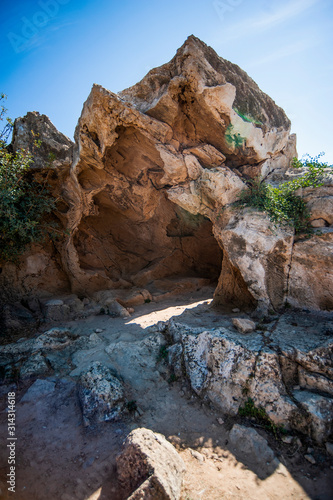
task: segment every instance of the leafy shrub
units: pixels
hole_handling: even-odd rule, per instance
[[[262,211],[267,212],[271,220],[278,225],[290,226],[295,229],[296,234],[303,233],[310,233],[312,229],[309,222],[310,215],[305,202],[299,195],[294,193],[301,188],[311,187],[315,188],[323,185],[323,179],[326,174],[325,169],[330,168],[327,164],[319,161],[319,158],[324,154],[323,153],[313,158],[308,156],[303,160],[293,159],[292,163],[292,167],[296,169],[304,169],[303,174],[295,179],[281,184],[277,187],[265,183],[263,179],[258,178],[248,181],[248,185],[249,189],[245,190],[241,193],[239,203],[244,206],[250,206]]]
[[[47,177],[41,183],[37,183],[33,178],[30,168],[33,162],[33,155],[28,151],[22,150],[12,153],[9,149],[7,142],[12,124],[11,120],[7,120],[7,124],[0,134],[0,260],[16,260],[29,244],[43,241],[47,235],[54,237],[55,235],[60,233],[55,222],[47,219],[46,215],[51,213],[55,209],[56,201],[50,194]],[[0,120],[3,120],[6,110],[1,104],[0,109]],[[1,93],[0,102],[6,97]],[[38,148],[38,142],[34,143]]]

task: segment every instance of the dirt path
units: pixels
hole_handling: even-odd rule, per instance
[[[58,369],[47,379],[55,383],[55,390],[37,400],[19,402],[33,381],[1,388],[0,436],[5,439],[7,432],[7,415],[5,409],[5,396],[10,389],[16,391],[17,439],[16,453],[17,461],[16,494],[9,493],[6,484],[8,470],[6,440],[2,438],[0,479],[1,498],[23,500],[124,500],[116,480],[115,458],[126,435],[134,428],[145,427],[161,433],[175,445],[187,466],[181,500],[212,500],[231,499],[263,500],[272,499],[307,499],[328,500],[333,497],[333,471],[328,461],[311,466],[294,447],[276,441],[273,437],[258,429],[268,440],[280,461],[280,465],[271,472],[264,462],[259,469],[235,456],[228,443],[228,434],[233,422],[211,406],[203,404],[191,391],[185,381],[172,381],[166,365],[157,359],[161,344],[161,336],[156,326],[159,321],[165,321],[175,315],[181,315],[181,321],[198,326],[210,325],[216,322],[219,326],[229,324],[231,319],[208,308],[208,297],[193,294],[161,304],[146,304],[137,308],[131,318],[125,319],[97,316],[61,325],[71,329],[74,333],[89,340],[85,348],[71,354],[71,359],[66,358],[66,351],[54,355],[53,363]],[[94,429],[85,428],[82,423],[82,414],[77,395],[75,381],[80,372],[94,360],[99,360],[116,370],[125,385],[128,400],[135,400],[141,415],[130,413],[119,422],[105,423]]]

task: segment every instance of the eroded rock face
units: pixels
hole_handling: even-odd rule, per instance
[[[325,213],[323,197],[331,196],[331,184],[324,185],[322,195],[306,193],[308,202],[314,211],[313,225],[323,233],[316,241],[294,243],[291,231],[274,228],[262,213],[228,209],[246,186],[246,179],[261,175],[271,182],[282,179],[296,153],[296,137],[289,135],[290,123],[283,110],[268,96],[262,92],[251,78],[237,66],[225,60],[195,37],[191,35],[170,62],[149,72],[142,81],[117,95],[95,84],[82,110],[75,134],[75,145],[55,129],[47,117],[32,112],[15,123],[13,149],[33,144],[32,128],[44,146],[36,152],[35,167],[42,171],[53,157],[53,191],[60,199],[57,215],[66,230],[63,240],[56,245],[34,248],[23,257],[19,268],[5,263],[0,278],[0,284],[23,298],[34,292],[39,295],[69,291],[83,297],[102,290],[136,287],[147,289],[163,279],[176,276],[199,277],[219,281],[214,304],[225,304],[243,308],[280,309],[286,302],[315,309],[333,309],[333,303],[329,291],[332,284],[332,261],[327,246],[331,233],[332,215]],[[310,283],[318,273],[323,279],[308,293],[299,286],[300,279]],[[315,246],[320,249],[317,258],[312,260]]]

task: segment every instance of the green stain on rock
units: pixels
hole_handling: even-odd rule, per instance
[[[234,107],[234,111],[246,122],[248,122],[257,125],[264,125],[258,120],[257,120],[251,116],[247,114],[242,113],[242,112],[235,108]]]
[[[236,132],[235,134],[234,129],[234,127],[231,123],[226,130],[225,136],[226,142],[230,145],[235,147],[236,148],[242,147],[244,144],[246,140],[246,138],[241,136],[240,133]]]

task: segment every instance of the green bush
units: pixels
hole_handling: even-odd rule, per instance
[[[257,178],[248,181],[248,185],[249,189],[245,190],[241,193],[239,203],[243,206],[250,206],[267,213],[272,221],[278,225],[294,227],[296,234],[303,233],[311,233],[312,229],[309,222],[310,215],[305,202],[300,196],[294,193],[301,188],[311,187],[315,188],[323,185],[323,179],[326,174],[325,169],[330,168],[327,164],[319,161],[322,153],[314,158],[308,156],[303,160],[293,159],[292,163],[292,167],[296,169],[302,168],[304,171],[302,175],[293,180],[285,182],[276,187],[265,183],[263,179]]]
[[[50,194],[47,177],[41,183],[37,183],[34,179],[30,168],[33,162],[33,155],[28,151],[22,150],[12,153],[7,144],[12,125],[11,119],[7,123],[0,134],[0,260],[16,260],[29,244],[42,242],[47,235],[54,237],[59,231],[55,222],[46,218],[55,208],[56,201]],[[0,120],[4,120],[6,110],[1,103],[5,98],[4,94],[0,94]],[[34,143],[38,148],[38,142]]]

